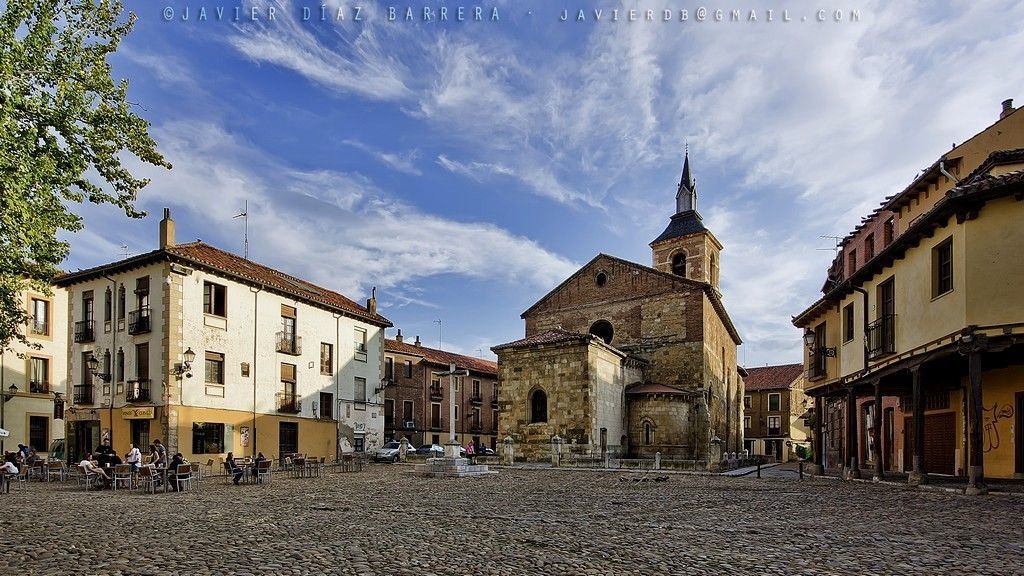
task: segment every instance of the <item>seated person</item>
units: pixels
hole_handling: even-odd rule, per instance
[[[177,474],[179,466],[185,463],[185,460],[182,453],[178,452],[172,458],[169,465],[169,474]],[[169,481],[170,481],[172,490],[177,491],[178,487],[177,486],[176,478],[170,477]]]
[[[0,472],[7,474],[19,474],[19,468],[12,462],[6,459],[1,466],[0,464]]]
[[[82,470],[87,473],[92,473],[103,478],[107,483],[112,479],[103,469],[92,462],[91,459],[92,455],[88,452],[79,464]]]
[[[251,470],[252,477],[257,477],[260,463],[265,462],[266,458],[262,452],[259,452],[252,465]]]
[[[242,469],[236,465],[234,457],[232,452],[228,452],[225,461],[225,467],[228,472],[233,475],[233,484],[238,485],[244,473]]]
[[[110,468],[117,465],[123,464],[122,460],[117,454],[115,450],[111,448],[109,453],[107,457],[107,463]]]

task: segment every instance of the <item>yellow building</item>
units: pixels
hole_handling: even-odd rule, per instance
[[[0,350],[0,425],[11,436],[0,439],[0,450],[13,451],[19,443],[32,447],[39,455],[60,458],[62,454],[49,454],[53,441],[64,439],[63,405],[67,390],[67,293],[62,289],[54,287],[49,294],[28,290],[21,293],[21,300],[30,320],[22,330],[27,342],[12,341],[7,349]]]
[[[71,343],[68,349],[68,377],[72,385],[71,404],[66,412],[69,454],[77,458],[107,438],[118,452],[126,451],[129,441],[145,449],[154,439],[161,439],[171,453],[179,451],[194,462],[222,457],[228,452],[274,458],[293,452],[333,457],[343,452],[371,451],[383,443],[382,393],[384,329],[390,322],[376,312],[376,298],[369,298],[365,307],[337,293],[200,242],[176,244],[174,222],[165,208],[158,250],[62,276],[55,282],[67,290]]]
[[[841,242],[841,250],[828,273],[822,298],[794,317],[794,325],[805,330],[808,394],[816,399],[815,459],[821,467],[841,469],[845,475],[859,476],[862,463],[871,463],[874,475],[905,471],[912,485],[927,481],[928,474],[968,476],[968,493],[985,492],[984,476],[1007,478],[1024,474],[1024,444],[1014,432],[1024,429],[1024,305],[1021,300],[1024,272],[1024,114],[1007,99],[997,122],[943,155],[905,189],[888,198]]]

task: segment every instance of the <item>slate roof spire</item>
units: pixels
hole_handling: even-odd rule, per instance
[[[695,211],[697,198],[696,186],[691,174],[688,155],[688,145],[686,145],[684,155],[684,165],[676,196],[676,213],[680,213],[688,211]]]

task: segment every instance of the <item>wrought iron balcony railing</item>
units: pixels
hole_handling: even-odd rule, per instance
[[[29,323],[30,333],[34,335],[48,335],[48,323],[44,320],[39,320],[32,318]]]
[[[74,326],[74,343],[83,343],[92,342],[95,340],[94,321],[90,320],[76,322]]]
[[[73,399],[75,404],[94,404],[94,386],[90,384],[85,384],[83,385],[75,385],[73,388]]]
[[[470,397],[470,403],[474,405],[481,405],[482,403],[482,398],[479,394],[475,394]]]
[[[440,386],[430,385],[430,396],[431,400],[436,401],[442,400],[443,398],[442,390]]]
[[[895,352],[895,314],[884,315],[867,326],[866,334],[869,358],[873,359],[881,357]]]
[[[126,401],[131,402],[146,402],[151,400],[151,379],[140,379],[127,382]]]
[[[128,332],[133,335],[151,332],[150,312],[150,308],[147,306],[131,312],[129,314],[129,321]]]
[[[278,352],[293,355],[301,355],[301,337],[291,333],[282,332],[277,332],[277,336],[276,340],[277,344],[276,348]]]
[[[278,412],[296,414],[301,412],[301,401],[297,394],[287,392],[277,393],[277,406]]]
[[[32,380],[30,383],[30,393],[50,393],[50,383],[47,381]]]

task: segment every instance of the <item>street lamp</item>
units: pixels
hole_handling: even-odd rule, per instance
[[[825,357],[836,357],[836,347],[814,347],[817,340],[817,334],[809,328],[805,331],[803,338],[806,346],[812,355],[818,354]]]
[[[112,375],[108,373],[103,373],[99,372],[99,367],[100,361],[96,358],[94,354],[91,354],[87,362],[90,371],[92,375],[100,379],[105,383],[109,383],[112,379]]]
[[[188,378],[192,377],[190,371],[196,355],[194,351],[189,347],[183,354],[183,362],[176,365],[172,373],[180,380],[183,375]]]

